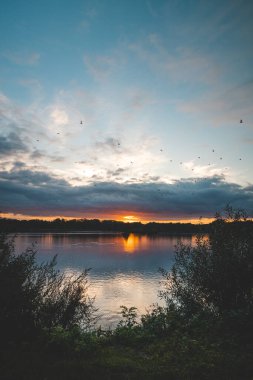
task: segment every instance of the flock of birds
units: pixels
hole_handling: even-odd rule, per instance
[[[243,119],[240,119],[240,124],[244,124]],[[84,124],[83,120],[80,120],[80,125],[83,125]],[[121,145],[120,142],[117,142],[117,146],[119,147]],[[162,153],[164,151],[163,148],[160,148],[160,152]],[[130,164],[133,165],[134,163],[134,161],[130,161]],[[183,165],[183,163],[184,162],[180,161],[179,165]],[[216,152],[215,151],[215,149],[212,149],[212,153]],[[223,160],[223,157],[218,158],[221,160]],[[211,164],[209,161],[208,166],[211,166]],[[60,132],[57,132],[57,135],[60,135]],[[35,140],[38,142],[41,140],[37,139]],[[173,161],[171,158],[170,160],[171,164]],[[199,156],[196,158],[201,159],[201,157]],[[240,162],[242,159],[243,158],[239,158]],[[194,168],[190,169],[193,171],[194,171]],[[79,163],[77,160],[75,163]],[[156,190],[159,191],[161,191],[161,189]],[[197,182],[195,179],[195,183]],[[119,166],[118,164],[117,166]],[[225,169],[227,169],[226,167]]]

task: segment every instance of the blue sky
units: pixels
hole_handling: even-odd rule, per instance
[[[252,216],[253,210],[253,72],[252,26],[253,6],[251,1],[144,0],[70,1],[65,0],[23,1],[1,1],[0,29],[0,208],[2,215],[19,216],[114,218],[124,220],[172,220],[195,219],[201,216],[210,217],[229,202],[235,207],[244,207]]]

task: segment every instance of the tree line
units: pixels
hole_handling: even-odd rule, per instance
[[[186,223],[162,223],[150,222],[145,224],[138,222],[129,223],[111,220],[87,219],[77,219],[67,220],[58,218],[52,221],[38,220],[40,219],[32,220],[21,220],[5,218],[0,218],[0,231],[7,232],[45,232],[78,231],[96,231],[130,233],[165,233],[193,234],[201,232],[208,232],[210,229],[210,225]]]

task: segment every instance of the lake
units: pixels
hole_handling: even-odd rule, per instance
[[[143,314],[150,305],[157,302],[162,305],[157,293],[161,288],[160,282],[162,278],[158,270],[160,267],[170,269],[174,260],[174,247],[179,241],[188,244],[194,242],[195,236],[152,236],[131,234],[126,235],[111,233],[83,232],[69,233],[19,233],[16,238],[16,249],[19,254],[34,242],[37,248],[39,261],[48,261],[57,253],[57,266],[60,270],[68,272],[78,272],[86,268],[91,268],[89,275],[89,294],[96,297],[95,304],[101,315],[99,323],[104,327],[114,327],[120,319],[119,311],[121,305],[138,307],[138,314]]]

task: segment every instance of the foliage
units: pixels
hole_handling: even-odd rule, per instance
[[[52,329],[53,327],[60,326],[65,329],[69,329],[77,324],[81,324],[85,328],[89,328],[94,320],[94,312],[93,299],[90,299],[87,294],[87,269],[78,275],[68,276],[62,274],[55,268],[56,264],[56,256],[49,262],[38,264],[36,261],[36,252],[33,246],[17,256],[14,251],[14,239],[10,239],[5,235],[0,235],[0,242],[0,328],[1,336],[5,336],[5,341],[16,340],[22,337],[28,338],[34,335],[37,330],[45,328]]]
[[[142,315],[141,320],[141,324],[146,333],[152,334],[152,336],[165,336],[177,329],[179,324],[180,324],[179,317],[178,313],[172,307],[168,308],[157,305],[153,305],[147,312],[146,314]]]
[[[135,307],[131,307],[129,308],[123,305],[119,307],[121,308],[121,314],[123,318],[120,322],[119,321],[118,327],[122,327],[131,328],[137,325],[137,308]]]
[[[180,244],[176,247],[175,263],[171,272],[162,271],[165,281],[165,290],[160,294],[166,301],[168,306],[172,306],[188,317],[195,316],[202,312],[219,318],[229,316],[241,319],[243,314],[248,321],[253,315],[253,228],[252,223],[247,221],[244,212],[239,210],[234,210],[228,206],[225,210],[224,214],[217,214],[216,219],[213,223],[209,238],[201,234],[196,240],[196,244],[192,246]]]
[[[32,247],[19,256],[15,256],[13,242],[5,237],[0,238],[0,300],[2,308],[0,310],[0,334],[7,328],[10,337],[11,330],[18,331],[25,330],[19,345],[11,343],[0,345],[1,375],[4,379],[71,380],[88,379],[121,380],[177,380],[188,379],[209,380],[238,379],[251,380],[253,372],[253,350],[251,330],[252,319],[252,269],[253,237],[252,224],[246,220],[243,212],[234,210],[228,207],[223,214],[217,214],[209,236],[199,236],[194,246],[177,245],[175,263],[171,274],[163,270],[165,287],[162,296],[166,301],[166,306],[153,305],[139,320],[136,307],[121,306],[122,319],[115,330],[104,330],[100,327],[91,331],[86,331],[80,327],[81,320],[87,328],[94,317],[92,301],[87,298],[87,271],[82,278],[65,278],[55,270],[55,259],[49,263],[38,265],[35,261],[35,252]],[[33,340],[27,341],[27,331],[31,331],[31,325],[37,330]]]

